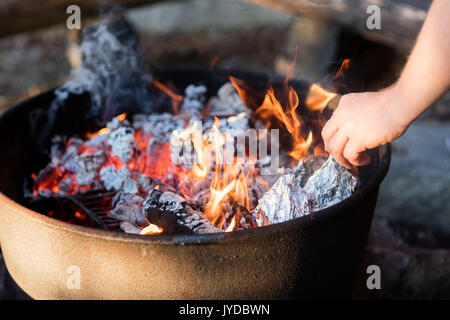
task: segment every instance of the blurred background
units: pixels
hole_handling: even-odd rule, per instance
[[[237,69],[284,75],[295,57],[294,77],[327,85],[345,59],[350,59],[349,67],[340,77],[341,91],[379,90],[392,84],[398,77],[423,22],[431,0],[296,0],[190,0],[186,1],[116,0],[117,4],[123,6],[125,14],[140,35],[140,49],[145,65],[149,68],[199,66],[210,68]],[[450,94],[447,94],[410,127],[406,134],[392,144],[393,150],[391,168],[382,185],[360,278],[355,288],[354,299],[450,298]],[[9,0],[0,2],[0,114],[26,98],[66,82],[71,69],[79,64],[76,45],[79,32],[66,29],[66,7],[71,4],[77,4],[81,7],[82,27],[95,19],[100,7],[112,4],[105,1],[86,1],[42,0],[37,4],[31,0]],[[0,254],[0,299],[27,298],[9,277]],[[366,265],[377,264],[381,267],[382,290],[366,290]],[[381,30],[369,30],[366,25],[368,16],[367,7],[373,3],[381,8]]]

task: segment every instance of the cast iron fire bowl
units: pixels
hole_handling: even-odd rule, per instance
[[[142,236],[111,232],[69,224],[28,209],[23,196],[24,176],[34,168],[38,159],[33,150],[29,120],[30,111],[48,107],[55,94],[51,91],[29,99],[0,116],[0,244],[8,270],[20,287],[33,298],[40,299],[255,299],[349,297],[360,265],[374,210],[380,184],[387,172],[390,160],[390,145],[371,150],[372,164],[360,168],[360,186],[351,197],[324,210],[290,221],[261,228],[218,234],[175,236],[164,235]],[[179,88],[201,81],[211,89],[217,89],[231,74],[249,83],[268,83],[269,77],[246,73],[194,71],[166,71],[155,73],[158,79],[172,79]],[[309,86],[305,81],[291,81],[300,94]],[[80,289],[74,288],[70,284],[78,269],[80,273]]]

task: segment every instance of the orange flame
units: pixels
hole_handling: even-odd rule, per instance
[[[305,103],[308,109],[312,111],[318,111],[324,109],[328,104],[337,94],[332,92],[330,92],[324,89],[317,84],[314,84],[310,87],[307,98]]]
[[[157,89],[161,91],[172,99],[172,105],[174,114],[178,114],[179,112],[179,107],[180,103],[184,100],[184,97],[176,93],[168,87],[162,83],[154,79],[153,79],[152,83]]]
[[[163,229],[154,224],[152,224],[150,223],[149,225],[141,230],[140,235],[152,235],[159,234],[163,232]]]
[[[98,135],[103,135],[108,134],[110,133],[110,129],[106,127],[105,127],[96,132],[92,133],[88,133],[86,134],[86,138],[90,139]],[[126,119],[127,113],[122,113],[115,117],[120,121],[122,121]]]
[[[234,228],[236,224],[236,216],[234,217],[233,218],[230,224],[225,231],[225,232],[229,232],[233,231]]]
[[[208,144],[203,141],[202,137],[193,137],[192,142],[197,158],[190,173],[193,178],[201,179],[205,179],[209,172],[211,165],[210,150]]]
[[[115,117],[120,121],[122,121],[126,119],[127,113],[123,113],[117,116]]]
[[[270,117],[274,116],[283,124],[294,140],[293,149],[289,154],[292,157],[298,160],[305,156],[312,142],[312,132],[309,132],[308,137],[304,139],[301,129],[301,121],[296,111],[299,105],[299,99],[297,94],[292,87],[289,88],[288,105],[285,111],[276,97],[273,88],[270,88],[267,92],[263,102],[259,108],[255,111],[255,115],[257,115],[266,121],[266,126],[269,128],[271,124],[270,121]]]
[[[332,80],[334,81],[335,80],[342,76],[344,72],[345,73],[348,70],[350,66],[351,60],[347,58],[348,59],[344,59],[340,67],[338,72],[335,75]]]
[[[229,79],[231,83],[238,93],[238,94],[243,102],[246,106],[251,106],[254,104],[254,100],[244,89],[245,83],[241,80],[231,76],[229,76]]]
[[[223,164],[223,147],[225,143],[223,133],[219,131],[220,120],[216,117],[212,129],[212,141],[206,142],[193,142],[194,148],[197,155],[197,162],[193,167],[191,171],[191,176],[201,180],[206,179],[211,168],[212,162],[211,156],[214,152],[215,160],[215,167],[214,174],[211,180],[210,189],[210,197],[208,202],[205,207],[205,216],[214,224],[218,226],[223,225],[223,220],[221,204],[228,195],[236,202],[249,208],[250,204],[247,185],[247,177],[241,171],[241,163],[234,162],[233,164],[227,165]]]

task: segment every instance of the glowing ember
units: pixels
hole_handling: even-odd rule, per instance
[[[148,208],[169,210],[186,224],[200,220],[204,227],[197,230],[227,232],[241,229],[258,227],[253,213],[259,200],[272,186],[276,180],[265,180],[260,171],[266,160],[251,152],[253,145],[245,139],[251,126],[250,116],[256,121],[262,121],[269,129],[277,120],[291,137],[291,145],[286,154],[298,161],[311,153],[324,154],[323,150],[319,144],[314,145],[313,131],[307,129],[298,112],[300,101],[294,88],[288,86],[288,77],[284,83],[286,97],[278,99],[272,87],[267,91],[261,104],[256,108],[258,100],[247,91],[244,81],[231,77],[229,82],[221,88],[217,96],[208,101],[205,96],[206,86],[187,86],[185,96],[179,95],[160,82],[153,80],[153,85],[165,95],[170,97],[174,105],[173,114],[134,115],[128,119],[126,113],[121,114],[111,120],[106,127],[94,133],[86,133],[86,140],[75,138],[58,138],[61,142],[52,147],[52,162],[38,174],[30,176],[34,181],[31,199],[48,198],[53,195],[74,196],[97,190],[105,190],[110,193],[109,197],[87,201],[95,204],[95,213],[101,207],[106,220],[113,220],[115,227],[127,232],[145,235],[161,234],[163,230],[143,212],[144,202],[149,204]],[[308,108],[313,111],[321,110],[335,95],[314,84],[307,99]],[[71,218],[92,223],[92,217],[80,206]],[[272,135],[264,131],[256,134],[256,144]],[[159,200],[147,199],[156,189],[161,196]],[[245,102],[255,104],[255,112],[245,106]],[[244,137],[243,145],[238,146],[240,137]],[[228,105],[232,105],[233,114],[229,114]],[[197,220],[190,220],[190,214],[195,214]],[[229,150],[230,143],[233,149]]]

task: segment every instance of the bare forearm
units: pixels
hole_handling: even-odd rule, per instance
[[[408,125],[447,91],[450,86],[450,0],[434,0],[431,6],[415,46],[401,75],[397,84],[387,90],[387,94],[397,101],[396,105],[392,105],[392,114],[401,124]]]

